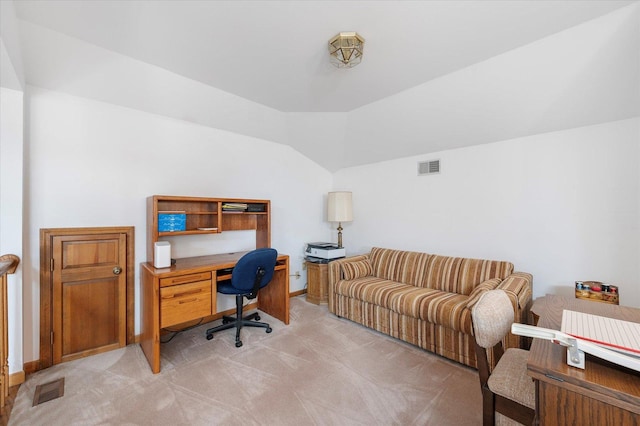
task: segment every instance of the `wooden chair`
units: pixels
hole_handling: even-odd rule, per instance
[[[478,368],[483,401],[483,424],[487,426],[495,424],[495,413],[497,412],[522,424],[529,425],[533,424],[535,413],[535,388],[533,380],[527,374],[527,361],[529,352],[523,349],[509,348],[505,352],[502,341],[509,331],[514,320],[513,308],[510,300],[504,290],[492,290],[486,292],[472,308],[472,317]],[[495,366],[491,372],[488,351],[493,351]]]

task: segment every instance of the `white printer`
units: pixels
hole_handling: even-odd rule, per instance
[[[338,245],[334,243],[320,242],[314,242],[312,243],[308,243],[305,252],[306,256],[320,259],[324,259],[329,260],[344,257],[346,256],[346,250],[343,248],[338,248]]]

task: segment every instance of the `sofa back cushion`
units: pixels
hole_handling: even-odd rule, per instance
[[[490,260],[474,259],[465,258],[462,262],[460,268],[458,288],[457,294],[469,295],[476,285],[485,281],[496,278],[503,280],[514,272],[514,266],[511,262]]]
[[[431,255],[429,261],[427,270],[419,286],[440,290],[451,293],[455,293],[464,294],[459,291],[459,278],[460,266],[464,259],[460,258],[436,255]]]
[[[513,272],[514,266],[511,262],[432,255],[424,253],[373,247],[369,256],[373,273],[376,277],[421,287],[430,288],[463,295],[470,295],[476,285],[493,278],[504,279]]]
[[[371,249],[370,258],[374,276],[385,279],[416,286],[421,286],[426,270],[430,255],[425,253],[388,249],[375,247]]]

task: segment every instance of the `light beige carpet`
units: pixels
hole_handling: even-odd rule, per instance
[[[212,341],[205,340],[206,325],[179,334],[170,342],[162,345],[162,372],[153,375],[138,344],[125,348],[58,365],[31,375],[20,388],[9,421],[10,425],[385,425],[481,425],[481,395],[476,371],[452,362],[329,313],[326,306],[308,304],[302,295],[291,300],[291,323],[287,326],[265,314],[262,319],[272,324],[273,332],[267,335],[263,329],[245,328],[242,332],[243,347],[235,348],[233,330],[217,333]],[[64,397],[31,407],[36,386],[59,378],[65,377]]]

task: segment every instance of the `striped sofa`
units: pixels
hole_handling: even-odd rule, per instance
[[[504,289],[512,301],[516,322],[526,322],[532,294],[532,275],[524,272],[513,272],[514,266],[511,262],[451,257],[374,247],[369,254],[340,259],[329,263],[329,308],[330,312],[466,365],[476,368],[476,361],[471,322],[471,308],[484,292],[496,288]],[[509,334],[505,340],[506,347],[522,347],[524,342],[522,337]]]

